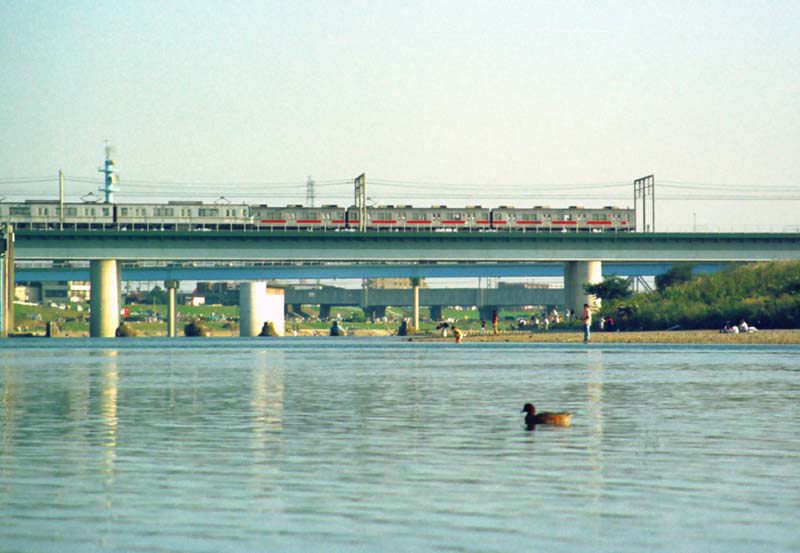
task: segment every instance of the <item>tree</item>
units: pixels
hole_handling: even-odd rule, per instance
[[[693,266],[689,264],[673,265],[668,271],[655,277],[655,284],[658,291],[663,293],[667,288],[691,281],[694,277],[692,272]]]
[[[160,286],[156,286],[146,295],[146,302],[149,304],[155,304],[164,305],[168,303],[169,293],[165,290],[159,287]]]
[[[633,293],[631,289],[629,280],[614,275],[605,278],[603,281],[597,284],[585,284],[584,289],[586,293],[594,296],[604,301],[608,301],[629,298]]]

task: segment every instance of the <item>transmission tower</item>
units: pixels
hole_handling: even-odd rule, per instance
[[[358,213],[358,229],[363,232],[366,231],[366,178],[364,173],[354,179],[354,202],[356,210]]]
[[[314,187],[315,183],[311,176],[308,176],[306,187],[306,206],[311,207],[315,207],[315,192]]]

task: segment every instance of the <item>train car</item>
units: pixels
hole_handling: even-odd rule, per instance
[[[27,200],[23,202],[0,203],[0,221],[11,224],[20,229],[57,229],[62,227],[71,229],[114,228],[114,205],[110,204],[88,203],[63,203],[63,218],[61,214],[61,206],[57,200]]]
[[[570,232],[630,231],[634,230],[634,221],[633,210],[608,206],[603,208],[595,208],[587,209],[581,206],[571,206],[567,208],[552,208],[548,206],[535,206],[531,208],[516,208],[512,206],[503,206],[492,209],[492,228],[498,230],[523,231]]]
[[[593,231],[595,232],[608,230],[618,232],[630,232],[635,230],[635,210],[628,208],[622,208],[614,206],[606,206],[602,208],[591,208],[582,210],[580,214],[580,219],[585,230]]]
[[[264,205],[251,206],[252,224],[258,229],[314,230],[312,229],[329,230],[345,229],[347,225],[347,209],[334,205],[325,205],[321,207],[305,207],[301,205],[289,205],[285,207],[275,207]]]
[[[127,204],[116,204],[116,223],[119,228],[133,230],[212,230],[216,229],[231,230],[243,230],[251,223],[250,206],[246,204],[204,204],[199,201],[171,201],[166,204],[145,203]]]
[[[464,208],[449,208],[445,206],[415,207],[408,205],[387,205],[381,206],[368,207],[366,211],[367,219],[366,228],[372,230],[430,230],[434,231],[467,229],[472,230],[489,228],[490,222],[490,209],[477,206],[471,206]],[[358,226],[358,213],[352,206],[348,211],[348,224],[352,229]]]

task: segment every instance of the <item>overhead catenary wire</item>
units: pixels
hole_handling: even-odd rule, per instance
[[[545,183],[511,184],[467,182],[445,182],[426,180],[387,178],[369,178],[370,195],[377,204],[451,201],[472,204],[483,200],[494,201],[500,198],[509,203],[565,200],[578,203],[596,200],[610,202],[629,202],[631,181],[616,181],[577,183]],[[188,196],[199,199],[224,197],[246,201],[268,203],[266,196],[277,199],[303,198],[306,192],[307,180],[245,181],[225,181],[141,179],[122,179],[119,200],[126,198],[184,199]],[[710,183],[663,179],[658,181],[659,202],[685,201],[800,201],[800,185],[786,184],[763,184],[755,185]],[[53,195],[28,185],[58,183],[58,176],[32,176],[28,177],[0,177],[0,192],[9,200],[49,198]],[[353,178],[315,180],[315,187],[326,190],[319,200],[327,203],[348,202],[352,193]],[[103,178],[82,176],[65,176],[65,183],[81,185],[102,185]],[[66,194],[68,198],[79,197],[87,191],[83,190]],[[180,187],[180,190],[165,190],[165,187]]]

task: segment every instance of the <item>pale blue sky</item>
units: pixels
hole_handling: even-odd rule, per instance
[[[209,186],[174,185],[170,197],[227,195],[272,204],[303,203],[306,175],[316,178],[318,203],[351,203],[352,187],[343,183],[366,171],[370,195],[378,203],[518,205],[632,205],[632,179],[656,174],[658,225],[664,230],[699,228],[800,227],[800,2],[610,2],[500,2],[440,1],[414,2],[215,2],[194,0],[177,2],[3,2],[0,6],[0,194],[12,197],[20,193],[56,195],[59,168],[70,177],[96,177],[106,138],[115,145],[122,190],[119,201],[144,201],[166,182],[217,183]],[[67,181],[68,199],[98,189],[90,183]],[[48,175],[53,182],[22,184],[7,179]],[[589,185],[616,182],[608,189]]]

